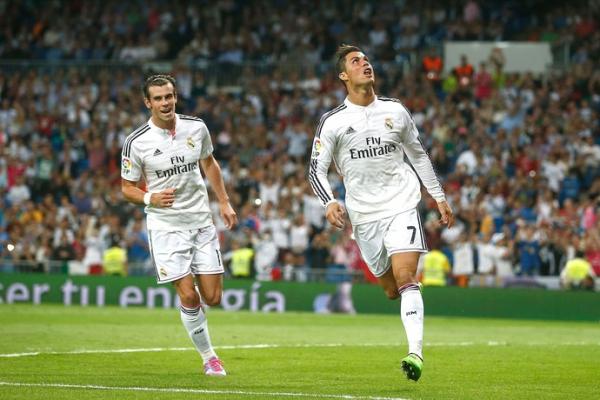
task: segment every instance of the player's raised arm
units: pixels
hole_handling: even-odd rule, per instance
[[[330,132],[324,129],[325,121],[329,114],[325,114],[321,119],[314,138],[313,143],[308,175],[309,182],[315,194],[322,204],[326,209],[326,219],[333,225],[340,229],[344,227],[345,221],[345,212],[341,204],[335,199],[330,185],[327,178],[327,174],[331,163],[334,145]]]

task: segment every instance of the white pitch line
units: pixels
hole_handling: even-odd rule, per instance
[[[217,390],[197,389],[175,388],[130,387],[94,385],[65,384],[51,383],[34,383],[6,382],[0,381],[0,386],[25,387],[59,388],[78,389],[104,390],[111,391],[127,391],[150,392],[177,393],[212,394],[255,396],[273,396],[323,398],[358,400],[408,400],[404,398],[373,396],[367,396],[340,394],[306,393],[280,392],[260,392],[233,390]]]
[[[166,347],[162,348],[147,348],[105,349],[77,350],[67,351],[42,351],[0,354],[0,358],[12,358],[33,356],[42,355],[65,355],[94,354],[125,353],[148,352],[183,351],[196,351],[191,347]],[[258,344],[234,345],[213,346],[217,350],[253,349],[282,348],[308,348],[331,347],[353,346],[368,347],[396,346],[401,344],[358,344],[354,345],[350,344],[333,343],[331,344]]]
[[[43,355],[69,355],[92,354],[128,353],[149,352],[188,351],[196,351],[191,347],[157,347],[155,348],[136,348],[114,349],[98,349],[63,351],[40,351],[0,354],[0,358],[13,358]],[[381,347],[400,346],[404,343],[368,343],[358,344],[327,343],[323,344],[253,344],[231,345],[213,346],[217,350],[254,349],[287,348],[312,348],[347,347]],[[485,346],[495,347],[496,346],[507,346],[511,344],[519,346],[545,346],[549,345],[566,346],[600,346],[600,343],[586,342],[574,342],[552,343],[539,342],[519,343],[511,343],[503,341],[473,342],[468,341],[463,342],[425,342],[424,347],[456,347]]]
[[[125,353],[146,352],[182,351],[194,350],[190,347],[181,348],[177,347],[171,347],[169,348],[143,348],[121,349],[98,349],[84,350],[62,351],[64,352],[56,351],[42,351],[30,352],[16,353],[0,354],[0,358],[11,358],[44,355],[66,355],[89,354]]]

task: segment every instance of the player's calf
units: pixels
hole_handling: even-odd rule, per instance
[[[395,300],[399,298],[400,296],[396,287],[392,287],[394,288],[384,288],[384,291],[389,300]]]

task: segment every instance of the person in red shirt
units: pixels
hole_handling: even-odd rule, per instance
[[[431,48],[428,54],[424,56],[422,63],[422,68],[426,79],[432,83],[437,89],[441,83],[441,76],[443,68],[443,62],[441,57],[436,52],[435,48]]]
[[[453,71],[456,77],[460,87],[466,88],[467,87],[471,87],[474,73],[474,69],[472,65],[468,61],[467,56],[463,54],[461,57],[461,61],[460,65],[456,66]]]
[[[598,276],[600,276],[600,237],[597,231],[593,231],[589,232],[585,239],[585,257],[590,263],[594,272]]]
[[[475,83],[475,96],[477,100],[483,100],[489,98],[492,94],[493,82],[491,74],[487,71],[485,62],[480,62],[480,68],[476,75],[474,79]]]

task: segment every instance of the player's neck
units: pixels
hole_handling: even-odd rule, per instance
[[[153,123],[158,127],[162,129],[169,130],[173,130],[175,127],[175,118],[174,118],[170,120],[162,120],[153,115],[151,118]]]
[[[369,84],[369,86],[348,87],[348,100],[352,103],[361,106],[367,106],[372,103],[375,99],[375,94],[373,86]]]

